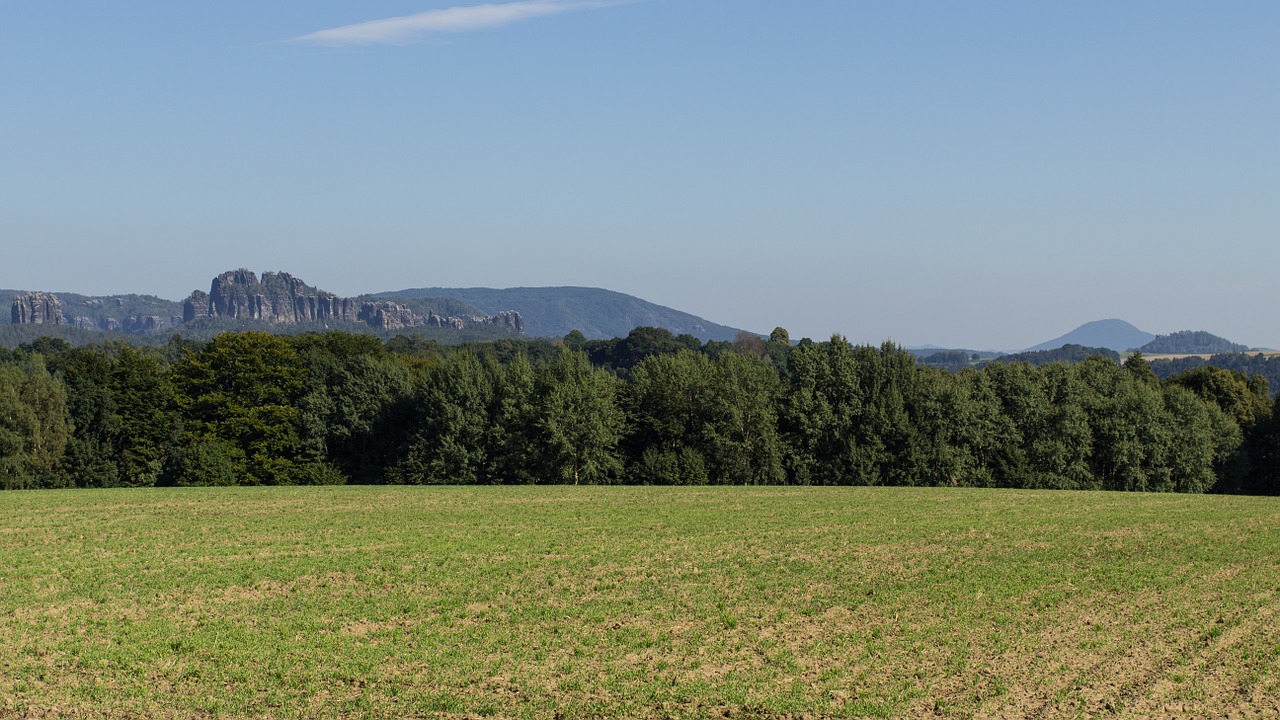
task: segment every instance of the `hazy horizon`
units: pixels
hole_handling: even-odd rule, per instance
[[[1280,317],[1259,311],[1272,299],[1280,256],[1280,92],[1274,82],[1280,7],[1273,3],[878,4],[822,0],[804,3],[545,0],[499,3],[409,1],[244,3],[184,7],[152,0],[106,5],[74,0],[66,3],[0,3],[0,128],[11,141],[0,154],[0,236],[6,240],[0,287],[102,295],[132,292],[180,300],[225,269],[284,270],[340,295],[429,287],[589,286],[616,290],[727,325],[765,332],[782,325],[794,336],[980,349],[1026,348],[1098,319],[1121,318],[1152,334],[1199,328],[1251,346],[1280,346]]]

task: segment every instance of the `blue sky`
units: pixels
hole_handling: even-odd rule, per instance
[[[0,287],[93,293],[141,292],[179,299],[225,269],[285,270],[342,295],[423,286],[589,285],[619,290],[731,325],[821,339],[838,332],[856,341],[1014,349],[1044,341],[1089,320],[1119,316],[1153,333],[1202,328],[1251,345],[1280,346],[1280,313],[1274,312],[1280,236],[1280,2],[906,2],[706,0],[557,1],[469,4],[464,0],[213,2],[0,0]]]

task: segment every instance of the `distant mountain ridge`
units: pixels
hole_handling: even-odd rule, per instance
[[[367,328],[375,331],[390,332],[423,328],[449,329],[492,328],[515,335],[523,334],[523,321],[518,313],[507,310],[484,316],[455,301],[413,303],[414,307],[374,298],[345,298],[309,285],[286,272],[265,272],[260,277],[249,269],[227,271],[213,278],[208,293],[197,289],[181,304],[148,296],[124,295],[95,298],[66,293],[12,292],[10,325],[68,328],[91,332],[114,332],[143,336],[166,334],[174,330],[197,332],[251,327],[288,332],[338,327]],[[447,310],[464,310],[454,315]]]
[[[482,288],[421,288],[379,293],[372,296],[389,300],[411,300],[417,298],[440,297],[453,298],[491,314],[498,308],[514,310],[524,318],[526,335],[536,337],[561,337],[576,329],[589,339],[605,339],[625,336],[638,326],[662,327],[676,335],[690,334],[704,341],[717,340],[731,341],[741,330],[709,321],[697,316],[653,303],[619,292],[596,288],[567,286],[563,287],[521,287],[504,289]]]
[[[1141,330],[1129,323],[1119,319],[1106,319],[1086,323],[1058,338],[1027,348],[1024,352],[1037,352],[1056,349],[1068,345],[1077,345],[1089,348],[1105,348],[1118,352],[1122,352],[1143,346],[1155,339],[1156,335]]]
[[[1057,349],[1069,345],[1076,345],[1088,348],[1105,348],[1119,353],[1136,350],[1148,354],[1207,354],[1248,352],[1251,348],[1204,331],[1182,331],[1161,335],[1157,335],[1145,332],[1125,321],[1117,319],[1106,319],[1087,323],[1060,337],[1027,349],[1023,353],[1033,353]]]
[[[362,324],[378,330],[391,331],[428,327],[461,329],[478,326],[492,326],[523,334],[523,318],[517,313],[505,308],[490,315],[476,314],[455,315],[437,314],[435,306],[423,313],[401,304],[369,297],[346,298],[318,289],[287,273],[265,272],[260,278],[249,269],[224,272],[213,279],[209,293],[197,290],[184,302],[183,322],[212,318],[244,319],[284,325],[339,322]]]
[[[11,313],[0,316],[0,325],[15,325],[6,334],[20,340],[42,330],[87,342],[104,333],[160,338],[174,332],[195,338],[237,328],[289,332],[331,328],[359,331],[363,328],[382,333],[423,331],[444,339],[442,332],[465,329],[469,332],[452,340],[477,339],[474,330],[558,338],[577,330],[593,340],[623,337],[639,326],[661,327],[676,335],[689,334],[701,340],[733,340],[740,330],[619,292],[587,287],[469,288],[424,288],[366,294],[347,299],[317,288],[283,271],[258,274],[242,268],[215,276],[208,292],[196,290],[182,302],[128,294],[97,297],[73,294],[0,289],[0,299],[11,300]]]
[[[35,324],[64,325],[84,330],[140,334],[168,329],[182,322],[182,303],[147,295],[123,294],[96,297],[64,292],[58,293],[11,290],[0,290],[0,299],[10,299],[11,305],[8,322],[15,324]]]

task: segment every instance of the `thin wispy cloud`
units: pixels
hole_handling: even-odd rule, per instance
[[[433,34],[476,30],[509,24],[538,17],[619,4],[620,0],[524,0],[516,2],[455,7],[428,11],[412,15],[370,21],[323,30],[297,37],[296,41],[316,44],[342,46],[349,45],[404,44],[421,37]]]

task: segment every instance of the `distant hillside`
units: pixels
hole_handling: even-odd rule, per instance
[[[703,340],[732,340],[740,330],[711,322],[696,316],[621,293],[602,289],[581,287],[499,288],[424,288],[378,293],[374,297],[390,300],[424,298],[452,298],[474,306],[483,312],[492,313],[500,310],[516,310],[524,319],[526,335],[534,337],[562,337],[576,328],[591,340],[624,337],[636,327],[648,326],[665,328],[676,335],[689,334]]]
[[[185,337],[209,337],[221,331],[254,329],[286,334],[334,329],[385,335],[408,331],[449,343],[523,335],[523,321],[517,313],[508,310],[485,316],[467,303],[452,298],[416,298],[401,304],[375,298],[345,298],[309,285],[286,272],[256,273],[244,268],[223,273],[212,279],[209,292],[197,290],[181,303],[150,296],[131,294],[97,297],[66,293],[0,290],[0,297],[9,302],[0,342],[11,346],[39,336],[59,337],[75,344],[121,335],[142,338],[164,338],[178,332]]]
[[[1181,331],[1166,335],[1160,335],[1148,343],[1137,348],[1142,352],[1149,354],[1202,354],[1243,353],[1249,350],[1248,346],[1236,343],[1204,331]]]
[[[33,342],[39,338],[48,337],[64,340],[71,345],[77,346],[114,340],[137,344],[151,344],[159,342],[159,336],[136,336],[120,332],[78,328],[70,325],[51,325],[11,324],[6,317],[4,322],[0,324],[0,348],[14,348],[20,345]]]
[[[984,362],[997,358],[1001,354],[989,351],[976,351],[968,349],[948,349],[934,347],[906,348],[920,364],[954,372],[967,368],[977,367]]]
[[[464,327],[460,329],[449,327],[415,327],[408,330],[388,330],[373,328],[366,324],[337,321],[276,324],[261,321],[218,318],[202,318],[173,327],[170,332],[133,333],[96,329],[84,329],[73,325],[27,324],[0,323],[0,348],[13,348],[43,337],[57,338],[76,346],[115,341],[125,342],[132,345],[164,345],[175,333],[188,340],[207,340],[223,332],[261,331],[277,334],[296,334],[334,330],[355,334],[370,334],[386,340],[401,334],[410,333],[426,340],[447,344],[488,341],[513,337],[509,329],[482,325]]]
[[[1086,323],[1065,335],[1029,348],[1025,352],[1034,352],[1057,349],[1065,345],[1076,345],[1095,348],[1105,348],[1118,352],[1122,352],[1145,345],[1157,337],[1153,334],[1145,332],[1122,320],[1116,319],[1108,319]]]
[[[95,297],[60,291],[56,295],[65,324],[84,330],[95,330],[141,334],[145,325],[147,332],[156,332],[168,329],[182,322],[182,308],[181,303],[148,295],[126,294]],[[11,304],[15,297],[26,294],[27,291],[0,289],[0,324],[12,323]]]
[[[1088,347],[1075,344],[1068,344],[1061,347],[1049,350],[1029,351],[1020,353],[1001,356],[991,362],[1024,362],[1037,366],[1046,365],[1055,362],[1061,362],[1072,363],[1081,362],[1092,356],[1101,355],[1116,362],[1120,362],[1119,352],[1103,347]]]
[[[261,279],[249,270],[229,271],[215,278],[208,293],[196,291],[183,303],[149,296],[129,295],[94,297],[58,292],[51,311],[62,315],[58,324],[16,326],[4,336],[10,343],[36,334],[65,335],[71,340],[88,340],[95,332],[166,337],[175,330],[186,336],[204,334],[215,330],[262,326],[274,332],[294,332],[306,329],[368,325],[376,332],[426,330],[437,325],[458,328],[503,322],[532,337],[561,337],[576,329],[592,340],[626,337],[633,328],[647,326],[665,328],[675,335],[690,334],[701,340],[733,340],[740,330],[618,292],[584,287],[500,288],[423,288],[362,295],[356,298],[341,298],[308,285],[286,273],[264,273]],[[0,325],[10,324],[9,303],[27,291],[0,290],[5,309],[0,314]],[[455,336],[455,342],[473,337],[475,332]],[[23,323],[40,323],[39,316]]]
[[[1224,353],[1213,355],[1207,359],[1200,355],[1189,355],[1173,359],[1164,359],[1158,358],[1150,360],[1150,366],[1159,378],[1164,379],[1205,367],[1214,367],[1239,372],[1249,378],[1260,376],[1266,379],[1273,397],[1280,391],[1280,356],[1274,355],[1269,356],[1262,353]]]

